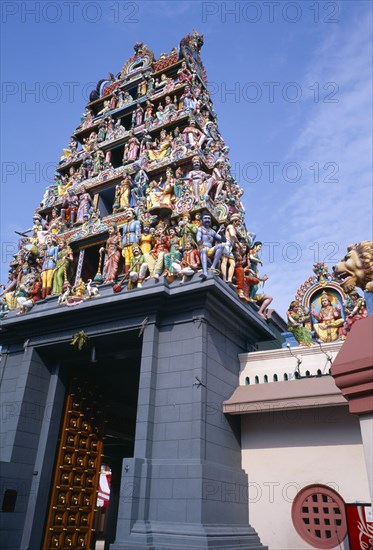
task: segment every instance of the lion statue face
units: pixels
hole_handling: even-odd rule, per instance
[[[347,293],[353,291],[356,286],[367,292],[373,292],[373,241],[362,241],[362,242],[348,246],[348,251],[345,257],[335,266],[333,268],[335,278],[339,280],[343,289]]]

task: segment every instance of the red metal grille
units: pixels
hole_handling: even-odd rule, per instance
[[[294,526],[299,535],[308,543],[318,549],[330,549],[341,544],[345,537],[347,532],[347,527],[344,502],[340,495],[335,491],[328,487],[323,485],[312,485],[304,488],[298,493],[294,500],[292,508],[292,518]]]

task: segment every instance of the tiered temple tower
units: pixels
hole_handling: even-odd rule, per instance
[[[58,166],[54,184],[49,186],[34,216],[34,226],[23,234],[19,251],[11,263],[9,284],[3,292],[1,338],[2,346],[3,440],[1,469],[4,537],[1,548],[13,549],[94,548],[99,527],[95,514],[99,472],[103,461],[112,471],[111,498],[105,521],[105,548],[174,550],[218,548],[238,549],[263,547],[248,521],[248,477],[241,468],[240,425],[222,414],[222,403],[237,387],[239,367],[238,354],[264,341],[276,348],[279,331],[284,328],[279,318],[266,319],[270,297],[256,292],[262,279],[258,272],[260,245],[246,229],[241,198],[243,192],[230,173],[229,150],[220,134],[200,56],[203,37],[194,31],[169,53],[158,58],[142,43],[136,43],[134,55],[125,63],[121,72],[98,84]]]

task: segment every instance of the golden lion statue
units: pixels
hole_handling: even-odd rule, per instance
[[[344,258],[337,265],[332,268],[335,276],[341,283],[343,290],[347,293],[352,292],[356,286],[367,292],[373,292],[373,241],[363,241],[356,244],[352,244],[347,247],[348,252]]]

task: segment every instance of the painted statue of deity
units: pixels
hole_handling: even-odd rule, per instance
[[[174,273],[174,266],[173,268],[175,262],[180,263],[182,258],[181,250],[181,239],[177,234],[175,228],[171,227],[168,230],[169,241],[170,247],[169,251],[164,256],[164,267],[170,275]]]
[[[149,179],[147,174],[145,170],[140,169],[136,174],[133,180],[133,187],[131,193],[136,204],[140,198],[144,198],[149,185]]]
[[[208,212],[204,212],[201,219],[202,223],[197,232],[197,241],[202,267],[202,272],[200,276],[203,280],[207,278],[208,258],[212,259],[211,270],[216,271],[216,266],[218,265],[224,249],[224,244],[226,240],[225,235],[218,233],[211,228],[211,217]],[[217,242],[220,244],[215,244]]]
[[[355,322],[368,316],[368,312],[365,299],[359,295],[358,291],[352,291],[348,296],[352,302],[351,307],[346,319],[343,330],[345,337],[351,329]]]
[[[196,248],[197,246],[197,238],[198,224],[192,223],[189,213],[184,213],[181,219],[178,224],[178,233],[181,238],[181,245],[184,250],[187,242],[191,242],[193,247]]]
[[[183,134],[185,137],[185,141],[186,145],[193,149],[197,147],[201,148],[206,138],[205,134],[200,130],[196,127],[196,123],[193,119],[189,121],[189,125],[183,130]]]
[[[62,203],[61,215],[61,219],[62,223],[67,224],[71,226],[75,223],[76,219],[77,212],[79,204],[79,199],[75,192],[73,188],[69,188],[66,194]]]
[[[166,96],[165,100],[164,115],[164,122],[168,122],[171,121],[176,118],[177,114],[177,108],[175,104],[172,101],[170,96]]]
[[[143,75],[139,84],[138,83],[137,92],[137,97],[139,98],[144,96],[147,92],[147,82],[144,76]]]
[[[144,117],[144,121],[146,128],[150,128],[148,127],[152,124],[153,118],[153,114],[154,104],[152,103],[148,100],[146,103],[146,105]]]
[[[161,126],[164,124],[164,108],[162,104],[160,103],[155,114],[155,121],[154,121],[156,125]]]
[[[303,310],[300,303],[296,301],[292,301],[287,312],[288,325],[287,330],[293,334],[298,343],[303,346],[312,346],[312,335],[311,331],[308,327],[304,326],[305,318]]]
[[[105,123],[103,121],[99,126],[97,137],[97,141],[100,142],[101,142],[105,141],[107,133],[107,127]]]
[[[172,265],[173,269],[182,279],[181,284],[185,283],[188,277],[193,276],[200,268],[200,257],[197,249],[192,245],[192,238],[186,241],[182,258],[181,262],[174,261]]]
[[[105,253],[104,271],[105,275],[105,283],[114,282],[117,276],[119,264],[121,256],[122,247],[121,246],[121,237],[117,227],[116,223],[112,222],[108,227],[108,232],[109,236],[106,242],[105,247],[101,247],[99,251],[100,255]]]
[[[221,260],[221,269],[224,282],[232,283],[234,273],[235,269],[235,263],[234,248],[237,247],[239,248],[239,242],[236,231],[236,227],[241,223],[241,218],[238,214],[234,214],[236,215],[231,216],[230,221],[226,228],[225,233],[226,240],[224,244],[224,249],[222,253]]]
[[[153,247],[153,234],[151,228],[149,224],[144,224],[142,234],[141,232],[139,243],[142,253],[143,254],[149,253]]]
[[[19,294],[17,298],[17,306],[20,308],[17,314],[18,315],[25,313],[32,308],[37,301],[41,299],[41,281],[39,273],[31,273],[28,277],[22,290]]]
[[[130,137],[125,146],[124,151],[123,160],[123,164],[127,163],[128,162],[132,162],[136,160],[138,156],[140,146],[140,142],[139,141],[136,137],[132,129],[130,132]]]
[[[128,208],[125,212],[126,222],[122,228],[122,255],[124,259],[124,271],[126,275],[128,274],[132,257],[133,257],[132,250],[132,245],[135,243],[139,243],[141,232],[141,225],[140,221],[136,220],[135,213],[132,208]]]
[[[57,260],[55,268],[52,279],[52,287],[51,294],[53,295],[62,293],[65,285],[67,285],[71,276],[72,267],[73,263],[73,255],[72,250],[68,243],[66,239],[60,238],[58,242],[59,244],[59,248],[57,256]]]
[[[42,297],[44,298],[48,296],[51,292],[52,288],[52,280],[54,271],[57,265],[59,248],[55,239],[52,235],[48,235],[46,241],[44,259],[42,266]]]
[[[142,283],[146,276],[147,275],[148,267],[141,249],[138,244],[134,243],[132,246],[132,257],[128,276],[129,282],[128,280],[127,290],[130,290],[136,286],[141,289]]]
[[[169,166],[166,170],[166,179],[163,184],[162,191],[162,195],[160,201],[162,207],[171,208],[174,186],[174,178],[173,171]]]
[[[183,170],[180,166],[176,169],[175,173],[174,188],[174,194],[176,199],[180,199],[182,197],[186,179],[183,174]]]
[[[132,128],[135,127],[140,126],[142,123],[143,122],[144,110],[141,106],[142,105],[138,104],[133,112],[132,117]]]
[[[248,262],[256,277],[258,277],[258,266],[263,264],[262,260],[259,257],[259,253],[262,248],[262,242],[258,241],[253,243],[253,248],[249,250],[248,258]],[[250,291],[250,298],[254,301],[258,288],[258,284],[256,284],[251,286]]]
[[[102,170],[104,168],[105,156],[104,152],[101,150],[97,150],[94,155],[93,161],[92,172],[92,176],[97,176]]]
[[[130,202],[131,190],[132,181],[129,174],[125,174],[123,179],[120,184],[116,185],[115,195],[115,199],[113,207],[113,212],[115,213],[124,210],[130,206]]]
[[[195,156],[192,161],[193,161],[193,170],[189,171],[188,178],[191,182],[193,188],[194,198],[194,202],[198,203],[202,195],[208,194],[207,191],[208,181],[212,177],[207,173],[201,169],[201,165],[199,157]],[[211,188],[211,183],[208,187]]]
[[[192,76],[193,76],[190,70],[189,70],[185,61],[183,61],[180,68],[177,72],[179,82],[182,83],[186,82],[189,83],[192,81]]]
[[[160,137],[158,145],[156,143],[152,145],[152,149],[148,153],[150,160],[160,160],[164,158],[170,154],[171,150],[171,146],[172,140],[171,136],[167,134],[166,130],[161,130]]]
[[[196,110],[197,106],[197,101],[194,96],[191,90],[190,86],[186,86],[184,92],[184,93],[181,97],[181,106],[184,111],[188,111],[192,113]]]
[[[225,184],[226,173],[225,166],[225,162],[223,158],[217,158],[212,174],[211,182],[211,186],[208,192],[209,192],[211,188],[216,188],[215,192],[215,196],[219,196],[223,189]]]
[[[149,278],[153,278],[158,280],[163,271],[164,265],[164,258],[165,254],[169,252],[170,246],[170,241],[168,236],[167,236],[162,228],[157,228],[154,233],[154,245],[152,249],[149,253],[143,254],[149,270]]]
[[[148,210],[152,210],[159,207],[160,205],[163,194],[163,189],[161,185],[162,181],[161,176],[158,183],[155,179],[150,181],[148,189],[146,190],[147,208]]]
[[[79,223],[83,223],[88,220],[90,208],[92,207],[92,199],[89,193],[87,192],[85,187],[83,185],[83,192],[80,194],[79,199],[79,204],[77,212],[77,217],[76,222]]]
[[[332,342],[338,340],[343,334],[341,328],[343,327],[344,323],[341,313],[341,308],[338,306],[333,306],[331,300],[325,290],[321,295],[321,307],[319,313],[312,309],[312,315],[317,322],[313,325],[318,339],[323,342]]]

